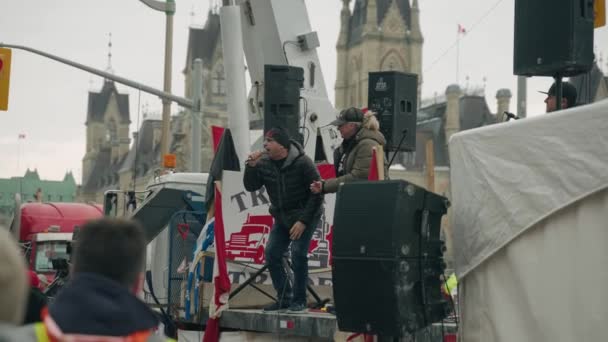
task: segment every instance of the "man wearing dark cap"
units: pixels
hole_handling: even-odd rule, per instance
[[[567,82],[562,82],[562,109],[570,108],[575,106],[577,98],[577,91],[575,87],[571,83]],[[546,103],[546,113],[552,112],[557,110],[557,90],[556,83],[553,83],[548,92],[539,92],[548,95],[544,102]]]
[[[265,185],[271,204],[269,211],[274,219],[274,224],[270,233],[265,251],[265,257],[274,288],[277,292],[279,301],[263,309],[266,311],[284,311],[286,308],[288,313],[306,313],[306,288],[308,276],[308,251],[311,239],[320,217],[323,198],[321,194],[313,194],[308,187],[311,183],[320,180],[320,176],[312,160],[305,154],[302,146],[289,138],[288,132],[281,128],[272,128],[265,134],[264,151],[254,152],[247,158],[243,182],[247,191],[256,191]],[[289,284],[283,264],[283,257],[290,244],[294,277],[293,288]]]
[[[341,146],[334,151],[334,164],[336,172],[336,178],[326,180],[312,183],[310,186],[313,193],[332,193],[337,191],[340,184],[346,182],[361,180],[367,180],[369,173],[372,156],[372,147],[383,146],[387,143],[379,128],[379,123],[374,114],[368,110],[365,114],[361,109],[352,107],[344,110],[339,114],[338,118],[330,124],[337,126],[343,139]]]

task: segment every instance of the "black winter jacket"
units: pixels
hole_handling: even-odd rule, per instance
[[[147,305],[134,295],[125,287],[110,279],[100,275],[91,273],[81,273],[74,275],[49,306],[49,314],[64,334],[100,335],[105,336],[127,336],[136,332],[158,328],[158,320],[156,314]]]
[[[320,216],[324,196],[320,194],[313,194],[310,190],[310,183],[320,180],[319,172],[310,158],[304,154],[303,149],[298,143],[292,140],[287,158],[279,169],[273,161],[266,155],[260,158],[255,167],[246,166],[244,176],[244,186],[247,191],[256,191],[264,185],[271,201],[270,213],[277,221],[290,227],[297,221],[304,223],[308,229],[311,223]]]

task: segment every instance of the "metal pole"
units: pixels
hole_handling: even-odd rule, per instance
[[[34,53],[73,67],[80,69],[127,86],[135,88],[147,93],[158,96],[163,99],[166,99],[175,102],[183,107],[192,108],[192,101],[188,99],[171,94],[145,85],[125,78],[78,63],[35,49],[29,47],[18,45],[0,43],[0,47],[10,48],[22,50]]]
[[[220,18],[221,26],[231,30],[221,30],[222,45],[226,79],[226,97],[230,127],[237,155],[240,161],[245,160],[251,149],[250,138],[246,85],[243,43],[243,34],[242,34],[240,6],[223,6],[220,11]]]
[[[169,94],[171,91],[171,83],[172,53],[173,27],[173,18],[174,10],[166,10],[166,25],[165,48],[165,57],[164,80],[164,86],[163,90]],[[163,99],[162,123],[161,144],[161,168],[163,163],[163,156],[169,153],[170,116],[171,106],[171,102]],[[168,3],[175,2],[172,0],[167,0]]]
[[[191,111],[191,133],[192,137],[191,156],[191,172],[201,172],[201,148],[202,114],[203,69],[203,64],[202,60],[198,58],[194,60],[193,67],[193,71],[191,83],[192,83],[192,99],[194,104]]]
[[[518,76],[517,104],[517,116],[520,118],[526,118],[527,114],[527,80],[526,76]]]
[[[555,81],[556,89],[556,110],[561,110],[562,108],[563,89],[562,88],[562,78],[559,74],[554,77]]]

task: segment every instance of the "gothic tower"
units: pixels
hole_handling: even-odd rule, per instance
[[[106,174],[105,185],[115,182],[116,175],[112,172],[113,166],[117,166],[123,161],[130,149],[129,126],[130,125],[129,98],[128,94],[119,93],[113,81],[105,79],[102,88],[99,92],[89,91],[86,124],[86,149],[82,169],[82,184],[84,190],[93,193],[95,188],[101,186],[99,179],[102,172],[98,169],[103,168]],[[110,32],[108,46],[108,64],[106,68],[106,72],[113,73],[112,62],[111,64],[112,54],[111,50],[112,45]],[[96,169],[97,173],[93,174]]]
[[[419,74],[419,95],[422,78],[422,47],[424,41],[420,27],[418,0],[413,0],[411,7],[409,0],[355,0],[354,8],[351,15],[350,6],[351,0],[342,0],[343,4],[341,15],[341,26],[337,44],[337,77],[335,87],[335,105],[338,110],[350,106],[367,107],[368,76],[369,72],[392,70]]]
[[[127,94],[119,94],[113,81],[104,80],[104,84],[100,92],[89,92],[87,119],[85,123],[86,127],[86,151],[83,159],[82,178],[82,185],[87,184],[96,162],[102,154],[107,154],[106,158],[109,165],[117,164],[121,162],[129,151],[130,144],[129,131],[130,118],[129,117],[129,99]]]
[[[191,98],[192,75],[194,59],[200,58],[203,63],[203,105],[201,141],[201,167],[205,172],[209,169],[213,155],[213,146],[211,134],[211,126],[228,127],[228,120],[226,98],[226,91],[220,21],[219,14],[209,10],[205,27],[190,27],[186,65],[184,69],[186,97]],[[176,145],[180,145],[183,157],[177,152],[177,157],[189,165],[191,146],[191,117],[189,112],[187,118],[184,118],[181,130],[184,134],[184,138],[180,141],[176,141]]]

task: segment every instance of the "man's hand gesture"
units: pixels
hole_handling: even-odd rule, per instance
[[[314,181],[310,186],[310,191],[314,194],[318,194],[322,193],[323,187],[323,182],[321,181]]]
[[[306,225],[300,221],[297,221],[291,228],[289,232],[290,234],[290,238],[291,240],[295,240],[299,239],[306,228]]]

